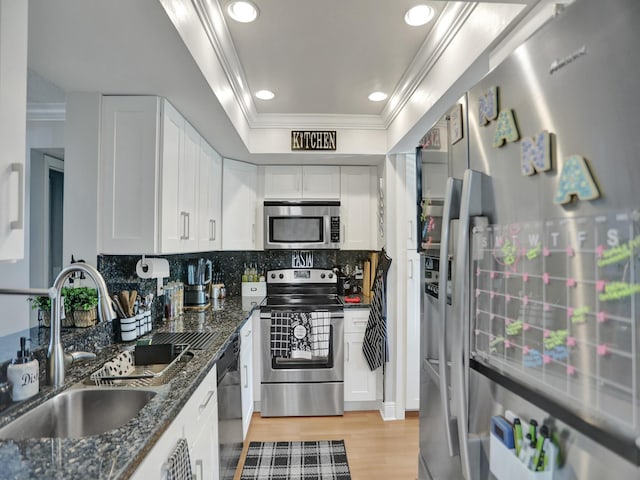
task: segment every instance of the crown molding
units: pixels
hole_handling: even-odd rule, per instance
[[[26,112],[26,121],[65,121],[66,117],[66,103],[27,103]]]
[[[211,45],[228,81],[234,98],[250,129],[318,127],[339,129],[387,129],[402,110],[476,7],[478,3],[456,2],[448,2],[432,29],[404,74],[380,115],[262,114],[257,113],[244,71],[232,41],[220,0],[191,0],[194,6]]]
[[[457,2],[448,2],[415,56],[383,110],[381,115],[386,129],[388,128],[435,65],[441,56],[477,6],[477,3]]]

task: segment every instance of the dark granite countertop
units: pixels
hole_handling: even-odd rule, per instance
[[[137,467],[170,424],[219,358],[231,337],[251,316],[252,310],[243,310],[241,297],[226,298],[220,310],[207,309],[203,312],[188,312],[178,320],[165,322],[152,333],[165,331],[174,332],[210,331],[219,333],[209,349],[194,351],[194,356],[167,385],[156,387],[157,393],[135,418],[122,427],[100,435],[74,439],[58,439],[0,440],[0,479],[24,480],[43,479],[127,479],[134,473]],[[73,366],[67,373],[65,388],[69,388],[84,379],[104,362],[118,353],[118,345],[108,345],[97,352],[98,360],[85,365]],[[53,391],[50,387],[42,386],[39,394],[35,397],[15,405],[0,416],[0,427],[63,390]]]
[[[344,309],[363,308],[369,308],[372,300],[372,298],[364,295],[360,294],[358,295],[351,295],[351,297],[358,296],[361,302],[355,303],[349,303],[344,300],[345,297],[341,297],[344,304]]]

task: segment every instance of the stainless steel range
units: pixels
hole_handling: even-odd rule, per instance
[[[309,416],[340,415],[344,414],[344,344],[344,323],[343,304],[337,293],[337,277],[331,270],[302,268],[269,271],[267,275],[267,296],[261,307],[262,370],[261,385],[261,415],[266,417],[273,416]]]

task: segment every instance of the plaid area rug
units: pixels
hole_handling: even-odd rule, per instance
[[[290,479],[313,480],[351,480],[344,440],[322,440],[324,441],[266,442],[250,442],[240,480],[286,480]]]

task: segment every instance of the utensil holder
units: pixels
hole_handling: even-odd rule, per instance
[[[541,472],[530,471],[526,467],[515,454],[515,449],[508,449],[492,432],[490,435],[490,472],[499,480],[553,480],[555,466],[550,464],[550,470]]]

